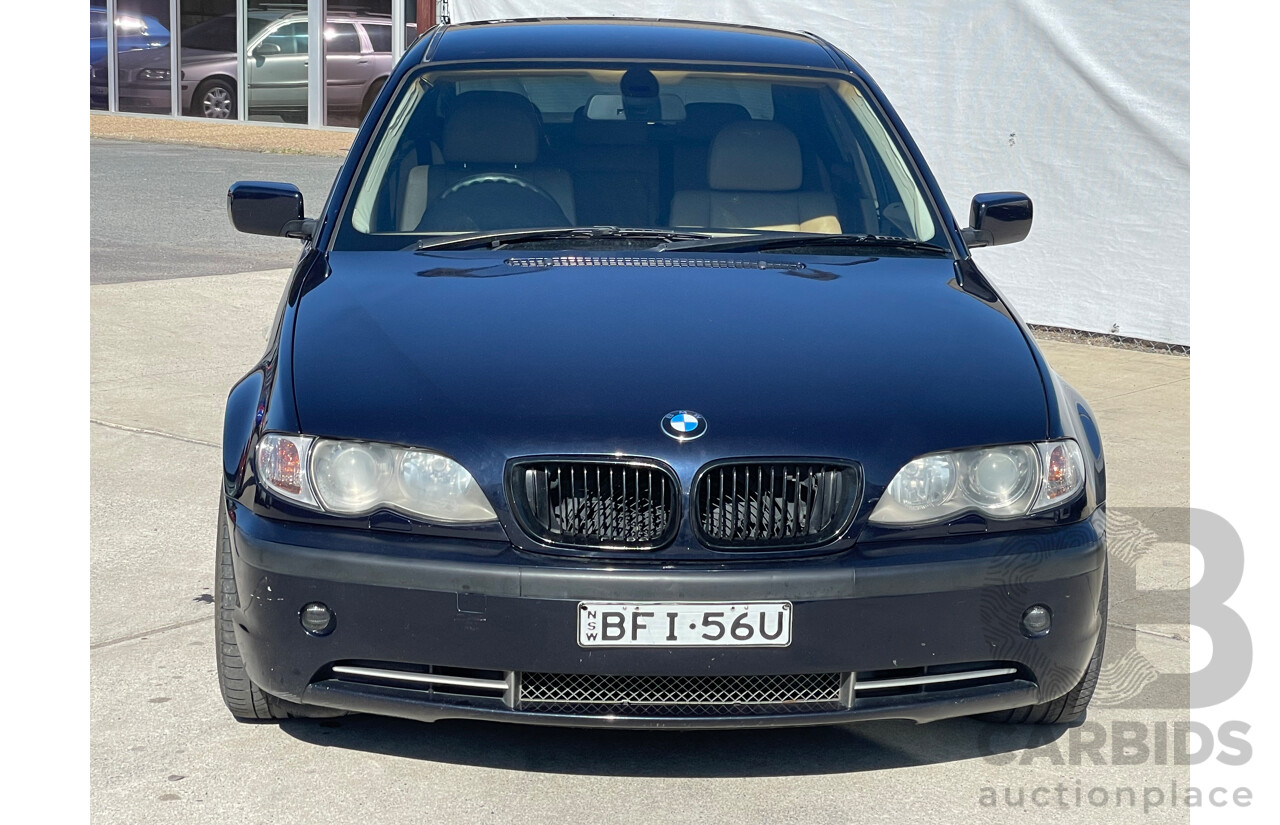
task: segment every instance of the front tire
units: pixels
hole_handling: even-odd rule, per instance
[[[234,631],[234,611],[239,604],[231,554],[230,539],[225,510],[219,514],[215,579],[215,634],[216,660],[220,691],[225,705],[237,720],[243,722],[271,721],[292,718],[323,718],[345,715],[343,711],[302,705],[279,698],[263,691],[249,678],[239,651]]]
[[[228,82],[221,79],[209,79],[200,84],[193,96],[192,103],[193,114],[202,117],[216,119],[235,119],[237,115],[235,88]]]

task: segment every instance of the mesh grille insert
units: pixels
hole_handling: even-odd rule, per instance
[[[742,716],[795,713],[816,713],[838,711],[846,707],[841,698],[841,685],[845,674],[833,673],[734,676],[632,676],[538,673],[525,672],[520,679],[519,710],[534,712],[587,715],[654,716]]]
[[[860,474],[854,466],[826,463],[778,461],[765,463],[726,463],[711,466],[702,471],[697,481],[693,500],[695,529],[701,541],[711,547],[723,549],[748,549],[797,548],[818,546],[832,540],[847,523],[860,493]]]
[[[670,542],[678,525],[676,511],[679,486],[671,472],[658,465],[624,461],[552,461],[516,463],[509,477],[513,510],[523,529],[536,538],[549,544],[586,549],[652,549]]]

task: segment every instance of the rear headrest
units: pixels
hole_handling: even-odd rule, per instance
[[[765,191],[790,191],[800,188],[803,176],[800,147],[795,135],[786,127],[771,121],[753,121],[731,123],[722,128],[713,141],[709,153],[708,176],[709,187],[714,190]]]
[[[541,136],[539,111],[527,98],[512,92],[490,91],[473,91],[459,95],[444,125],[442,140],[442,150],[445,161],[451,163],[469,162],[503,164],[533,163],[537,159]]]
[[[680,127],[683,136],[690,138],[712,139],[724,125],[732,122],[750,120],[752,116],[743,105],[732,103],[702,102],[700,103],[690,103],[685,105],[686,119]]]

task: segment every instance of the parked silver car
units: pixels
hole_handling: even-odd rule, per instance
[[[248,112],[250,117],[277,117],[291,121],[307,120],[308,25],[305,12],[251,11],[246,18],[248,36],[247,55]],[[325,25],[327,112],[330,120],[363,117],[391,70],[391,20],[385,16],[331,12]],[[182,115],[226,119],[237,117],[236,87],[237,67],[235,15],[227,15],[198,24],[182,33],[180,67]],[[119,54],[119,108],[132,112],[170,113],[170,66],[169,47]],[[105,59],[93,66],[91,99],[106,104],[107,75]]]

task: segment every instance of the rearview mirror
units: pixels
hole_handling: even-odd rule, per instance
[[[585,113],[586,119],[596,121],[624,121],[629,119],[627,103],[622,95],[614,94],[596,94],[589,99]],[[686,120],[686,112],[683,100],[678,95],[663,93],[651,102],[653,111],[646,113],[655,115],[651,120],[660,120],[664,122],[674,122]]]
[[[313,236],[316,221],[303,218],[303,196],[294,184],[253,181],[241,181],[233,184],[228,191],[228,212],[235,229],[246,233],[307,239]]]
[[[1032,201],[1027,195],[1017,192],[980,193],[972,199],[969,226],[961,232],[967,246],[971,248],[1015,243],[1026,238],[1030,231],[1033,213]]]
[[[264,42],[256,47],[252,52],[252,56],[257,57],[263,57],[277,55],[282,53],[282,48],[278,43],[270,42]]]

